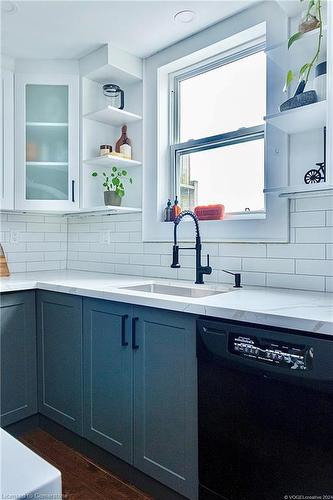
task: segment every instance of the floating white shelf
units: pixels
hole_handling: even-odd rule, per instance
[[[327,104],[325,100],[312,104],[289,110],[266,116],[265,119],[266,123],[272,125],[289,134],[297,133],[324,127],[326,124]]]
[[[99,215],[106,214],[110,215],[114,214],[131,213],[138,213],[143,212],[141,208],[121,206],[98,206],[86,208],[74,209],[70,211],[60,210],[32,210],[28,209],[22,210],[18,210],[2,209],[1,211],[5,213],[31,213],[61,215],[65,217],[70,216]]]
[[[28,122],[27,121],[26,126],[33,127],[68,127],[68,123],[56,122]]]
[[[277,194],[280,198],[290,198],[311,197],[318,196],[333,195],[333,185],[328,184],[323,182],[324,183],[304,184],[277,188],[267,189],[263,191],[266,193],[273,193]]]
[[[100,215],[104,213],[107,214],[138,213],[143,212],[141,208],[128,207],[122,206],[96,206],[98,207],[84,208],[79,209],[63,214],[67,216],[88,215]]]
[[[97,167],[110,167],[114,165],[116,166],[123,167],[140,166],[141,162],[135,160],[131,160],[116,156],[110,155],[106,155],[104,156],[100,156],[90,159],[84,160],[84,163],[90,165]]]
[[[142,117],[136,114],[123,110],[115,108],[111,106],[107,106],[107,107],[94,112],[91,112],[84,115],[84,118],[86,118],[107,124],[115,126],[120,126],[138,121],[142,119]]]

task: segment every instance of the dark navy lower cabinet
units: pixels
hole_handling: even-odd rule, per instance
[[[193,499],[197,498],[197,417],[196,320],[190,315],[149,308],[134,307],[135,325],[134,378],[135,391],[134,396],[134,434],[135,438],[134,457],[134,466],[187,497]]]
[[[84,299],[84,319],[83,323],[84,343],[84,434],[86,438],[129,463],[132,463],[133,443],[133,432],[132,428],[133,416],[133,392],[132,360],[133,356],[131,344],[131,316],[132,306],[98,299]]]
[[[1,426],[6,426],[37,413],[36,383],[37,379],[36,372],[36,334],[35,311],[35,291],[24,291],[2,294],[0,298],[1,316],[1,343],[0,347],[1,357]]]
[[[78,434],[82,434],[83,380],[82,373],[82,353],[83,349],[82,330],[82,297],[55,292],[37,291],[37,325],[38,355],[38,406],[39,412]]]

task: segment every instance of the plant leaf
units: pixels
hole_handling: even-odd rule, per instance
[[[300,32],[298,32],[294,34],[289,38],[288,43],[288,49],[290,49],[291,45],[296,41],[302,37],[304,35]]]
[[[120,181],[118,177],[116,177],[112,179],[112,183],[114,186],[118,186],[120,183]]]
[[[104,172],[103,171],[103,176],[106,177],[106,173]]]
[[[96,177],[98,175],[97,172],[92,172],[91,176],[92,175],[94,177]]]
[[[122,173],[123,176],[126,176],[127,175],[127,171],[125,170],[123,170]]]
[[[130,184],[134,183],[133,182],[132,178],[129,179]]]
[[[286,92],[288,88],[293,80],[294,76],[292,70],[289,70],[287,74],[285,83],[283,91]]]
[[[308,69],[310,65],[309,63],[305,63],[301,68],[299,72],[299,76],[300,80],[301,78],[306,71]]]
[[[117,171],[117,167],[113,166],[112,169],[113,172],[116,172]]]

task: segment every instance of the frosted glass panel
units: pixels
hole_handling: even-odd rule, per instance
[[[32,200],[68,200],[68,87],[63,85],[26,85],[26,198]]]
[[[32,200],[68,200],[68,172],[67,165],[50,165],[35,163],[27,163],[26,192],[26,198]]]
[[[26,138],[27,144],[26,161],[68,162],[68,127],[46,126],[31,126],[27,125],[26,130]]]
[[[36,85],[28,84],[26,87],[26,118],[27,122],[49,122],[53,123],[57,122],[68,123],[68,87],[64,85]]]

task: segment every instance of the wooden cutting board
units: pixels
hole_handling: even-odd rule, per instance
[[[8,277],[10,274],[6,259],[2,245],[0,243],[0,277]]]

